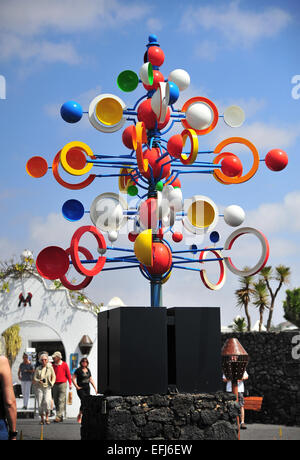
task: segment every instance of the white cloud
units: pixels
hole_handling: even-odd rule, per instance
[[[1,5],[0,26],[0,59],[18,58],[22,60],[34,59],[39,62],[64,62],[72,65],[77,64],[81,60],[73,44],[65,39],[58,43],[48,39],[53,33],[62,35],[77,34],[123,25],[143,17],[149,9],[144,3],[132,2],[130,7],[119,0],[111,0],[107,2],[103,0],[90,0],[86,2],[79,0],[39,0],[27,0],[26,3],[19,0],[11,0]]]
[[[285,125],[279,126],[271,123],[261,122],[254,122],[243,125],[239,128],[235,128],[234,132],[235,136],[242,137],[250,140],[256,147],[259,151],[261,157],[264,158],[264,156],[270,149],[277,148],[286,149],[294,145],[300,134],[300,127],[299,122],[289,126]],[[226,138],[232,137],[232,128],[227,127],[225,124],[219,123],[218,128],[213,133],[217,143]]]
[[[205,58],[213,59],[217,51],[223,47],[235,45],[242,46],[253,46],[258,40],[275,37],[289,24],[292,19],[291,15],[287,12],[280,8],[272,7],[265,8],[261,11],[256,11],[240,7],[240,1],[232,1],[231,3],[224,5],[209,6],[189,7],[183,16],[181,26],[185,31],[198,33],[199,27],[207,31],[214,31],[220,39],[217,45],[214,40],[207,39],[203,43],[199,43],[196,53]]]
[[[300,206],[300,191],[297,190],[286,195],[281,203],[264,203],[259,206],[257,210],[254,210],[247,213],[247,224],[260,229],[268,234],[272,234],[286,231],[289,232],[300,232],[300,216],[299,212]]]

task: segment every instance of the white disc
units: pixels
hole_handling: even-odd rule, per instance
[[[242,108],[238,106],[234,105],[232,105],[225,110],[224,115],[224,120],[227,125],[231,127],[240,127],[244,122],[245,118],[245,114]]]

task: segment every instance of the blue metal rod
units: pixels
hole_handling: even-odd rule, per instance
[[[115,267],[107,268],[103,268],[102,271],[105,271],[118,270],[132,268],[137,268],[140,266],[138,265],[129,265],[131,266]]]
[[[172,255],[175,254],[183,253],[196,252],[207,251],[218,250],[222,250],[225,248],[221,247],[217,248],[213,247],[209,248],[205,248],[192,250],[193,249],[188,250],[172,251]]]

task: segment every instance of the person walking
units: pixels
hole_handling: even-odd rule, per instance
[[[237,382],[238,386],[238,400],[240,408],[240,428],[243,429],[247,429],[246,425],[245,424],[245,419],[244,398],[244,392],[245,390],[244,385],[244,381],[248,379],[248,373],[245,371],[243,375],[242,380],[238,380]],[[224,374],[223,377],[223,381],[226,382],[226,391],[228,392],[232,392],[232,384],[231,380],[227,380]]]
[[[51,408],[51,403],[52,395],[51,390],[55,382],[56,377],[52,366],[49,362],[48,358],[48,354],[41,354],[40,359],[40,365],[36,369],[34,374],[33,381],[36,385],[36,396],[39,410],[39,414],[41,418],[40,424],[49,424],[49,415]]]
[[[65,412],[66,402],[67,382],[69,382],[69,390],[72,391],[72,380],[70,371],[67,363],[62,360],[62,356],[60,352],[56,351],[52,356],[53,360],[54,361],[52,365],[56,376],[56,380],[55,384],[53,388],[53,397],[56,410],[56,417],[54,422],[58,423],[63,421],[64,414]]]
[[[89,368],[89,362],[87,358],[82,358],[80,362],[80,367],[77,368],[72,376],[73,383],[76,388],[78,397],[80,398],[81,403],[79,413],[77,417],[77,423],[81,423],[84,406],[85,402],[85,398],[90,395],[90,384],[92,385],[97,395],[97,389],[91,375],[91,372]]]
[[[30,396],[30,392],[31,388],[34,369],[26,353],[24,353],[23,356],[23,361],[20,365],[18,371],[18,377],[21,382],[22,393],[23,397],[23,409],[27,409]]]
[[[4,356],[0,356],[0,440],[16,440],[17,434],[16,427],[17,415],[16,400],[13,388],[12,377],[11,371],[8,359]]]

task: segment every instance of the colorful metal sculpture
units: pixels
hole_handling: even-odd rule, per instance
[[[77,123],[86,113],[93,127],[103,133],[111,133],[122,129],[127,122],[133,122],[122,131],[122,142],[131,152],[127,154],[117,155],[95,154],[89,146],[82,142],[69,142],[55,155],[52,165],[53,176],[59,184],[71,190],[80,190],[91,184],[97,178],[118,177],[119,193],[102,193],[93,200],[89,212],[93,225],[80,227],[74,234],[69,248],[65,249],[53,246],[43,249],[37,257],[36,266],[41,275],[49,279],[59,278],[68,289],[80,289],[87,286],[96,274],[108,270],[137,268],[151,284],[151,306],[161,305],[161,286],[169,279],[173,269],[197,270],[205,286],[212,290],[220,289],[224,285],[227,268],[236,275],[243,276],[258,273],[268,261],[269,247],[266,237],[258,230],[247,227],[237,229],[228,237],[223,247],[215,247],[221,237],[217,231],[212,231],[218,223],[219,211],[211,199],[200,194],[183,201],[180,179],[186,174],[209,174],[222,184],[240,184],[252,178],[258,169],[261,160],[257,149],[249,140],[239,137],[226,138],[211,151],[199,151],[199,137],[212,131],[222,117],[227,125],[233,128],[241,126],[246,118],[243,110],[237,106],[229,106],[221,116],[214,103],[205,97],[194,97],[186,101],[180,110],[173,108],[179,96],[190,84],[190,75],[184,69],[175,69],[165,78],[159,69],[166,58],[155,35],[150,35],[144,60],[138,74],[131,70],[124,70],[117,78],[117,86],[126,93],[133,91],[141,84],[147,93],[139,98],[133,108],[128,108],[122,99],[112,94],[100,94],[91,101],[87,113],[76,101],[67,101],[61,108],[61,116],[67,123]],[[235,241],[242,235],[249,233],[255,235],[261,243],[261,257],[255,266],[245,271],[236,268],[230,257],[223,257],[222,249],[230,250]],[[209,233],[211,246],[199,248],[195,245],[187,250],[173,250],[165,238],[166,233],[171,233],[173,242],[178,243],[183,240],[183,232],[173,229],[177,220],[182,220],[182,229],[192,235],[204,235]],[[266,166],[273,171],[281,171],[288,163],[287,153],[274,148],[265,157]],[[65,202],[62,208],[63,216],[70,221],[78,221],[86,212],[81,201],[71,199]],[[44,176],[49,168],[46,160],[38,155],[27,161],[26,170],[31,177],[38,178]],[[236,227],[243,223],[245,216],[243,209],[236,205],[229,205],[224,212],[224,220],[229,226]],[[245,173],[240,158],[229,151],[232,144],[241,144],[248,147],[253,157],[252,167]],[[120,229],[133,221],[133,229],[128,227],[128,239],[134,244],[132,249],[108,246],[101,232],[106,233],[110,244],[117,240]],[[87,249],[79,245],[79,240],[87,232],[94,235],[100,255],[95,259]],[[220,270],[220,278],[216,284],[210,282],[202,264],[217,260]],[[74,285],[67,280],[66,273],[71,263],[84,278],[80,284]],[[85,176],[80,182],[68,182],[60,176],[62,172],[74,177]],[[97,167],[109,168],[118,172],[104,174],[90,173]],[[126,194],[130,197],[137,197],[135,207],[129,207],[122,195]],[[182,125],[182,132],[166,137],[176,123]],[[88,263],[95,264],[92,270],[85,267]],[[121,255],[109,257],[110,252],[117,252]],[[201,264],[196,269],[191,264]],[[193,256],[199,252],[199,260]],[[79,253],[84,256],[85,260],[80,259]],[[208,156],[208,160],[202,160],[203,156]]]

